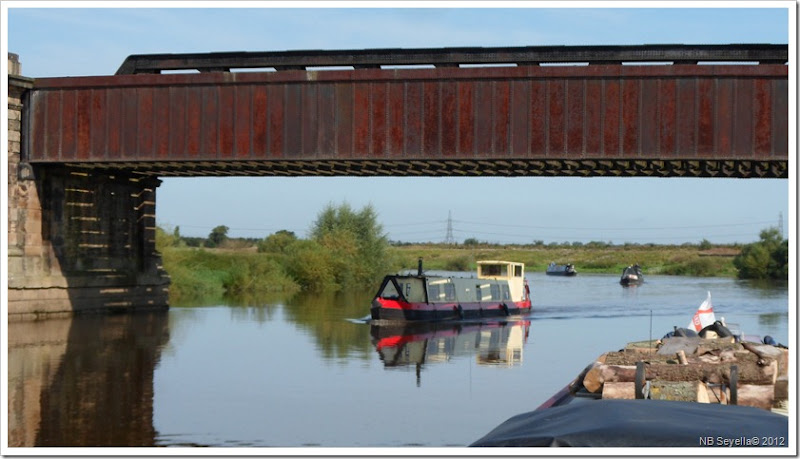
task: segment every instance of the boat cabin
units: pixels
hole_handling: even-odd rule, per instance
[[[503,280],[507,281],[511,297],[515,301],[519,301],[520,298],[524,298],[524,264],[505,261],[488,260],[490,261],[477,261],[477,275],[478,279],[482,279]]]
[[[403,275],[387,276],[377,296],[387,299],[402,299],[410,303],[435,303],[505,301],[520,301],[524,296],[524,264],[504,261],[477,261],[477,279],[489,282],[476,282],[475,278],[458,278],[438,276]]]

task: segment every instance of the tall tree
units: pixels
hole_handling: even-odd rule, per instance
[[[387,258],[388,239],[377,219],[377,213],[370,204],[358,211],[354,211],[347,202],[336,206],[330,204],[321,211],[312,227],[311,234],[312,239],[331,252],[338,284],[342,286],[353,285],[369,285],[385,275],[391,263]]]
[[[208,237],[206,246],[211,247],[219,247],[224,241],[228,239],[227,235],[229,228],[223,224],[212,229]]]

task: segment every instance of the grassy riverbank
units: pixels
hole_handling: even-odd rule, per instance
[[[545,246],[538,247],[498,246],[474,247],[434,245],[410,245],[408,246],[392,247],[391,251],[403,266],[411,268],[415,267],[417,257],[423,257],[426,269],[465,270],[474,270],[476,260],[487,259],[512,260],[525,263],[527,272],[544,271],[550,262],[574,264],[579,272],[610,273],[620,273],[624,267],[636,263],[642,266],[645,274],[684,275],[703,277],[736,277],[736,270],[732,262],[734,256],[740,252],[738,248],[724,246],[701,249],[697,246],[643,246],[639,245],[591,247]]]
[[[620,273],[624,267],[634,263],[640,264],[646,274],[681,275],[705,277],[736,277],[736,270],[731,260],[740,250],[735,247],[720,246],[702,249],[698,246],[644,246],[640,245],[595,247],[589,246],[450,246],[442,244],[395,245],[387,248],[388,272],[375,273],[376,283],[383,275],[405,269],[416,269],[418,257],[424,258],[425,269],[474,271],[476,260],[487,259],[511,260],[525,263],[527,272],[544,271],[550,262],[573,263],[579,272]],[[307,288],[301,277],[297,277],[298,270],[285,255],[273,253],[257,253],[255,248],[221,249],[174,247],[163,247],[161,251],[165,268],[172,278],[171,301],[175,304],[203,303],[226,300],[239,302],[266,295],[290,295]],[[309,265],[307,272],[315,272],[317,276],[335,276],[328,270],[315,270]],[[326,279],[317,279],[318,286],[328,283]],[[378,285],[363,285],[364,289],[374,289]]]

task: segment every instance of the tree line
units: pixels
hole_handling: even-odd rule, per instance
[[[156,237],[158,250],[162,253],[165,268],[172,278],[172,295],[176,297],[217,297],[234,294],[292,293],[299,291],[337,291],[359,288],[373,288],[386,273],[409,267],[391,246],[404,244],[390,241],[379,222],[377,212],[370,204],[357,211],[345,203],[336,206],[330,203],[319,212],[307,238],[300,238],[293,231],[281,230],[262,238],[229,238],[227,226],[221,225],[212,229],[207,238],[182,237],[178,226],[170,232],[158,226]],[[759,242],[740,246],[740,253],[732,260],[740,279],[788,279],[788,241],[782,238],[777,227],[762,230]],[[547,246],[541,241],[522,246],[492,244],[468,237],[461,246],[466,249],[504,247],[509,249],[564,247],[594,249],[612,248],[612,244],[596,241],[584,244],[568,243]],[[696,248],[700,250],[711,249],[714,245],[704,239]],[[457,268],[468,271],[471,262],[466,259]],[[249,249],[251,250],[213,251],[205,248]],[[636,244],[638,248],[656,244]]]

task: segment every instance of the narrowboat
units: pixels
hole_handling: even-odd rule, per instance
[[[514,262],[489,260],[477,262],[477,277],[465,278],[446,276],[426,275],[422,269],[422,260],[419,259],[417,274],[403,274],[389,275],[384,278],[371,305],[371,319],[376,320],[399,321],[416,321],[457,320],[523,315],[531,311],[530,289],[524,276],[524,264]]]
[[[620,284],[624,286],[633,286],[640,285],[644,283],[644,279],[643,274],[639,265],[635,264],[636,265],[629,266],[624,269],[622,275],[620,279]]]
[[[573,264],[558,265],[554,262],[551,262],[548,266],[546,270],[546,275],[576,276],[577,272]]]

